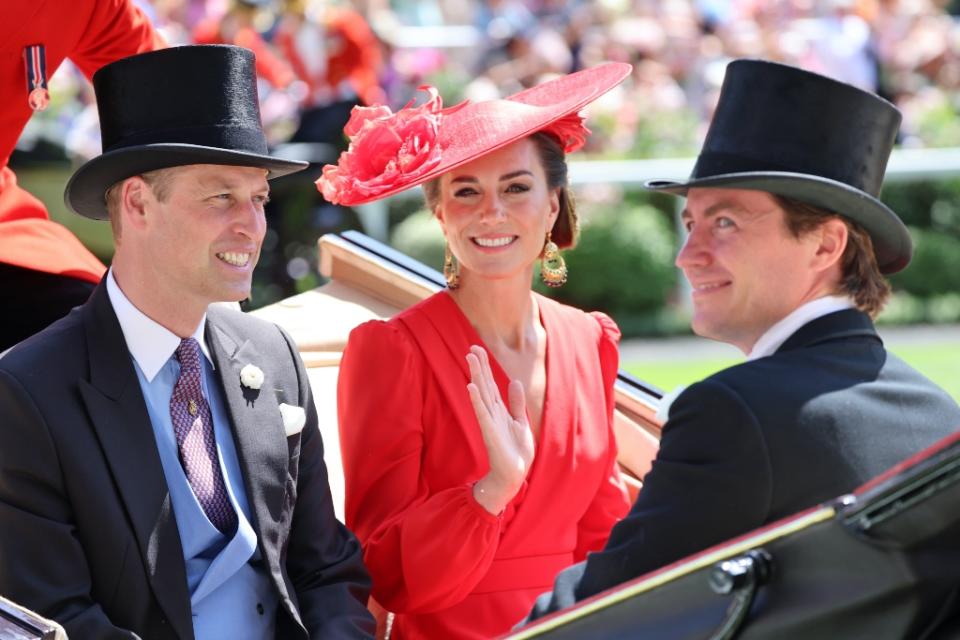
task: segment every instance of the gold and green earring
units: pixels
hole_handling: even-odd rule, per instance
[[[558,247],[551,239],[551,233],[549,230],[546,235],[546,239],[542,254],[541,265],[541,280],[548,286],[554,288],[559,287],[566,283],[568,275],[567,267]]]
[[[445,248],[443,268],[443,274],[447,284],[448,289],[453,290],[459,288],[459,264],[450,250],[449,245],[445,242]]]

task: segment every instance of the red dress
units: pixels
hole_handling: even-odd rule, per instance
[[[541,427],[534,463],[525,484],[500,517],[489,514],[472,496],[472,485],[489,471],[487,455],[465,386],[470,379],[465,357],[470,345],[483,343],[452,298],[442,291],[387,322],[370,321],[352,331],[341,365],[338,389],[338,413],[346,488],[346,523],[363,542],[365,562],[373,579],[373,596],[387,609],[396,613],[392,638],[492,638],[507,631],[528,613],[537,595],[550,589],[557,572],[603,546],[613,524],[625,515],[630,506],[616,466],[616,447],[612,430],[613,388],[617,370],[619,329],[606,315],[584,313],[537,295],[541,320],[547,334],[546,385]],[[509,380],[491,356],[492,371],[504,398]]]

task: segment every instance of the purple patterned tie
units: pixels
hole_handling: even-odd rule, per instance
[[[237,523],[236,514],[229,499],[218,461],[211,411],[202,391],[201,378],[200,345],[194,338],[184,338],[174,354],[182,367],[170,401],[170,410],[181,461],[187,479],[204,512],[212,523],[223,533],[232,533]]]

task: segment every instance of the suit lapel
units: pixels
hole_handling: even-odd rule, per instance
[[[232,333],[227,325],[217,321],[215,314],[208,314],[206,335],[226,403],[248,500],[253,517],[252,525],[257,533],[267,560],[279,571],[280,551],[277,546],[288,473],[289,454],[285,436],[280,425],[278,380],[266,364],[276,360],[258,352],[254,343]],[[261,367],[264,373],[264,382],[259,390],[252,390],[240,384],[240,371],[247,363]]]
[[[84,325],[90,353],[90,382],[80,380],[80,391],[132,525],[151,583],[154,595],[179,637],[193,638],[190,604],[182,548],[154,435],[137,377],[118,322],[107,294],[105,281],[101,281],[84,310]]]

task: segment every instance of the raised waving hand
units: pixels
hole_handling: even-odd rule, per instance
[[[492,373],[486,349],[473,345],[466,357],[471,374],[471,381],[467,387],[488,454],[490,471],[474,485],[474,498],[492,514],[499,514],[520,489],[531,467],[534,457],[534,439],[526,414],[524,386],[516,379],[510,383],[508,392],[509,408],[504,404]]]

